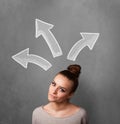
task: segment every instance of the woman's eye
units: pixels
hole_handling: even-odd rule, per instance
[[[65,90],[61,88],[60,90],[61,92],[65,92]]]
[[[51,86],[55,86],[55,82],[50,83],[53,85]]]

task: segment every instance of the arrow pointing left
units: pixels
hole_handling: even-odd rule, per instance
[[[12,60],[13,59],[25,68],[27,68],[28,63],[33,63],[39,66],[45,70],[46,71],[52,66],[51,63],[50,63],[45,59],[39,56],[33,54],[29,54],[29,48],[26,49],[20,52],[15,55],[12,56]]]

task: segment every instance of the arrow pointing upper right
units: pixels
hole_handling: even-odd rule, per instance
[[[99,33],[87,33],[83,32],[85,33],[79,33],[82,35],[82,39],[75,43],[68,54],[67,59],[70,60],[75,61],[77,57],[80,52],[84,47],[88,46],[90,50],[92,50],[99,36]]]

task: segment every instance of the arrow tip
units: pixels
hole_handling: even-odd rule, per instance
[[[35,29],[36,27],[35,31],[36,29],[35,37],[38,38],[41,34],[42,36],[42,34],[44,31],[52,29],[54,25],[51,24],[38,19],[35,19]]]
[[[87,41],[87,46],[88,46],[90,50],[92,50],[99,36],[99,33],[87,33],[83,32],[85,33],[80,33],[82,36],[84,40],[85,38],[86,43]]]
[[[28,63],[27,58],[28,53],[29,55],[29,48],[26,49],[12,56],[13,61],[14,60],[25,68],[27,68]]]

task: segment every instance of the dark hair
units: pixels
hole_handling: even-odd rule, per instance
[[[72,93],[74,93],[76,90],[79,84],[79,83],[78,79],[81,72],[81,66],[76,64],[72,65],[69,65],[67,68],[67,70],[60,71],[58,74],[61,74],[66,77],[73,82],[73,86],[71,92]]]

